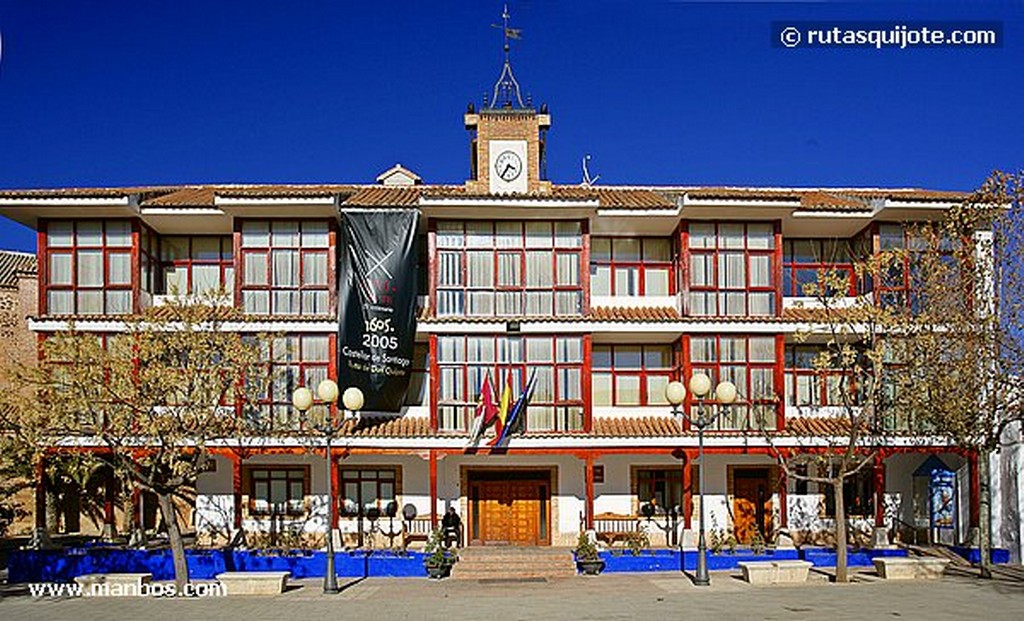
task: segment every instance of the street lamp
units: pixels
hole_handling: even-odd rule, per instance
[[[711,390],[711,380],[705,373],[697,373],[690,377],[689,387],[691,394],[697,399],[697,416],[695,417],[685,409],[680,408],[686,396],[686,389],[681,382],[673,381],[666,387],[666,399],[672,406],[674,415],[683,415],[698,432],[699,456],[700,516],[697,565],[694,581],[694,586],[710,586],[710,580],[707,564],[707,550],[705,534],[705,503],[704,499],[706,466],[704,462],[703,441],[704,430],[714,421],[716,413],[705,406]],[[736,401],[737,391],[735,384],[728,381],[718,383],[712,396],[718,404],[728,405]],[[683,550],[681,549],[681,561],[683,557]]]
[[[330,406],[338,400],[339,390],[337,383],[330,379],[324,379],[317,387],[318,401],[327,408],[321,424],[313,423],[313,427],[325,436],[325,451],[327,498],[326,536],[326,568],[323,589],[324,594],[335,594],[339,592],[335,568],[332,519],[335,501],[332,483],[332,463],[331,444],[333,436],[339,431],[341,424],[351,416],[355,416],[364,406],[364,395],[358,387],[348,387],[342,395],[342,403],[345,413],[343,420],[336,425],[330,413]],[[301,387],[293,391],[292,402],[295,408],[305,415],[317,401],[309,388]]]

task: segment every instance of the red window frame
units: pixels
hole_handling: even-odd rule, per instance
[[[44,293],[40,297],[42,315],[50,314],[50,292],[70,292],[72,302],[70,315],[81,315],[100,316],[112,314],[107,307],[107,291],[127,291],[131,297],[127,312],[116,314],[123,315],[132,314],[139,309],[138,288],[138,269],[135,257],[138,246],[138,227],[135,220],[123,218],[107,218],[105,219],[70,220],[62,219],[45,221],[42,225],[45,243],[44,256],[45,260],[41,268]],[[102,284],[95,286],[83,286],[78,283],[78,263],[80,251],[100,251],[102,259]],[[127,255],[129,259],[129,277],[127,283],[110,283],[110,259],[111,255]],[[54,284],[51,275],[52,258],[57,255],[70,255],[70,284]],[[71,225],[71,246],[50,246],[50,228],[56,223],[66,223]],[[128,224],[129,243],[125,246],[112,246],[108,244],[108,224],[116,222]],[[101,300],[100,313],[82,313],[78,301],[79,291],[92,291],[99,292]],[[99,245],[79,244],[79,227],[84,222],[99,223],[101,240]]]
[[[646,271],[653,268],[664,269],[668,270],[668,293],[658,295],[676,295],[676,278],[673,258],[672,237],[644,237],[634,238],[592,237],[590,249],[591,283],[591,294],[593,295],[593,284],[597,267],[609,267],[609,296],[620,296],[625,297],[633,295],[647,296],[646,287]],[[634,268],[638,270],[638,293],[616,294],[616,268]],[[620,260],[616,258],[615,249],[615,241],[625,239],[638,240],[640,244],[639,261]],[[654,241],[664,242],[668,244],[669,258],[663,261],[646,260],[646,248],[647,244]],[[608,259],[597,259],[594,248],[596,244],[605,241],[609,241]]]
[[[843,270],[849,275],[849,284],[845,295],[852,296],[857,295],[857,284],[852,261],[838,261],[828,260],[830,255],[834,257],[834,252],[838,251],[836,247],[829,248],[828,245],[843,244],[847,246],[847,256],[852,255],[853,250],[848,240],[836,239],[807,239],[795,238],[783,240],[783,295],[789,297],[807,297],[797,276],[800,271],[814,271],[816,282],[821,283],[823,276],[832,270]],[[795,243],[809,243],[814,243],[816,261],[804,262],[796,260],[794,247]]]
[[[435,406],[439,429],[442,417],[441,408],[453,408],[458,425],[445,431],[465,431],[470,428],[479,398],[479,386],[471,384],[469,368],[477,368],[489,372],[497,401],[504,390],[507,374],[511,372],[513,377],[512,386],[514,399],[520,394],[529,378],[530,370],[535,367],[551,367],[554,397],[553,401],[543,401],[535,394],[528,407],[553,407],[555,424],[554,432],[581,431],[586,423],[586,402],[589,397],[584,392],[586,381],[584,368],[586,359],[585,340],[582,335],[531,335],[524,337],[484,334],[446,335],[437,338],[451,337],[462,338],[462,352],[457,357],[459,361],[440,361],[441,343],[437,345],[438,357],[436,377],[439,383],[446,369],[454,369],[459,378],[465,394],[458,398],[442,401],[440,390],[436,394]],[[524,360],[500,362],[468,362],[469,338],[492,339],[496,358],[499,351],[499,339],[523,338],[522,352]],[[541,338],[552,340],[553,361],[532,362],[528,358],[526,338],[534,339]],[[558,342],[559,338],[579,338],[581,358],[579,362],[558,362]],[[563,398],[566,388],[561,385],[560,370],[578,369],[580,377],[579,399]],[[559,411],[579,407],[579,426],[566,425],[558,427],[562,420]],[[529,429],[529,415],[523,419],[524,428]]]
[[[441,316],[527,316],[527,297],[529,293],[551,292],[551,316],[571,316],[583,314],[586,303],[584,291],[585,267],[583,263],[587,232],[586,222],[577,220],[552,220],[534,221],[512,220],[456,220],[443,219],[431,221],[430,234],[432,241],[430,246],[436,254],[432,262],[434,268],[431,280],[433,291],[432,307]],[[495,296],[491,314],[468,313],[469,297],[470,292],[517,292],[521,294],[519,309],[511,313],[499,313]],[[532,251],[549,252],[552,265],[552,286],[528,286],[527,281],[527,254]],[[492,286],[469,286],[469,253],[492,251]],[[500,284],[500,255],[518,255],[519,267],[519,282],[515,284]],[[570,247],[559,246],[555,228],[557,223],[574,223],[580,226],[579,246]],[[496,226],[499,222],[505,224],[518,224],[520,229],[520,242],[517,246],[499,247],[496,240]],[[443,246],[438,243],[437,224],[461,224],[462,242],[460,246]],[[469,246],[467,227],[468,222],[480,225],[489,225],[492,242],[491,246]],[[574,255],[577,267],[577,285],[560,284],[559,256]],[[551,232],[548,245],[527,247],[528,225],[548,224]],[[456,284],[442,284],[442,255],[458,255],[459,275]],[[449,291],[462,292],[462,313],[456,313],[442,309],[438,303],[440,296]],[[557,302],[558,292],[575,292],[578,296],[578,307],[572,312],[560,311]],[[531,233],[529,239],[543,239]]]
[[[307,370],[322,369],[322,378],[334,377],[336,352],[336,334],[292,334],[268,339],[267,350],[263,352],[265,365],[269,378],[267,393],[258,403],[259,415],[269,421],[270,428],[275,429],[298,430],[303,423],[292,403],[293,390],[304,385],[315,392],[318,386],[306,386]],[[327,350],[325,359],[307,360],[303,358],[303,341],[310,338],[327,338]],[[288,378],[287,384],[281,386],[282,394],[277,394],[279,374],[289,367],[297,367],[298,376]],[[277,351],[279,347],[288,347],[287,339],[296,339],[296,347],[294,353]],[[285,413],[284,422],[280,421],[277,412]],[[332,416],[337,406],[331,405]]]
[[[833,402],[832,394],[829,388],[829,379],[843,376],[842,370],[834,370],[809,366],[799,366],[797,353],[801,351],[811,353],[816,356],[826,347],[810,344],[786,344],[784,365],[785,379],[785,404],[790,407],[811,407],[844,405],[840,402]],[[815,388],[815,397],[812,403],[802,404],[796,403],[796,377],[812,377],[818,384]],[[853,391],[853,386],[847,385],[847,389]]]
[[[239,219],[236,224],[239,241],[238,250],[235,254],[235,277],[238,294],[237,305],[247,314],[259,314],[254,311],[245,311],[244,294],[249,291],[265,291],[267,295],[267,315],[308,316],[334,316],[336,304],[336,268],[335,264],[337,229],[335,221],[316,218],[304,219]],[[273,251],[284,249],[298,251],[299,269],[298,286],[279,286],[274,283],[273,274]],[[325,255],[327,263],[326,284],[307,284],[305,276],[305,258],[312,254]],[[302,246],[302,225],[309,222],[327,223],[327,246],[307,248]],[[247,255],[263,254],[266,258],[265,284],[248,284],[245,267]],[[280,246],[273,243],[274,223],[294,223],[298,224],[297,245]],[[275,312],[273,297],[275,291],[297,291],[298,308],[286,313]],[[253,223],[267,223],[267,246],[248,245],[245,240],[244,226]],[[327,293],[327,309],[321,312],[306,311],[303,304],[303,293],[309,291],[323,291]]]
[[[684,376],[688,378],[699,372],[704,372],[711,380],[713,389],[724,378],[723,367],[745,367],[746,386],[737,385],[737,397],[733,406],[743,406],[747,408],[746,426],[742,428],[723,426],[721,412],[712,425],[712,429],[737,432],[760,431],[759,427],[750,425],[752,414],[751,408],[758,407],[765,409],[771,406],[775,418],[773,430],[781,430],[783,426],[783,365],[784,339],[783,335],[761,334],[702,334],[684,336]],[[752,369],[768,370],[772,372],[773,395],[751,399]],[[751,361],[750,338],[771,338],[774,342],[774,361]],[[745,339],[745,361],[734,362],[722,360],[722,339]],[[693,340],[705,338],[714,340],[715,361],[693,361]],[[697,400],[691,392],[687,390],[685,405],[696,415]],[[716,407],[709,394],[705,407]],[[689,422],[685,421],[685,426],[689,428]]]
[[[160,244],[158,289],[161,294],[168,295],[172,293],[166,290],[164,278],[164,271],[170,268],[182,268],[186,270],[186,292],[176,292],[180,295],[194,295],[193,265],[219,266],[220,284],[226,293],[233,294],[234,288],[234,270],[235,266],[233,238],[229,235],[169,235],[161,238]],[[195,239],[218,239],[218,259],[196,259],[194,247]],[[187,249],[183,258],[171,259],[165,258],[165,246],[170,238],[174,238],[187,240]],[[232,278],[227,278],[228,270],[231,270]]]
[[[686,250],[683,254],[686,293],[684,304],[688,315],[696,315],[691,299],[691,293],[698,292],[713,293],[715,313],[702,313],[701,316],[750,316],[750,293],[772,293],[772,312],[766,316],[781,315],[782,284],[779,269],[781,249],[781,235],[778,221],[769,222],[761,221],[753,222],[707,221],[687,221],[683,225]],[[741,251],[744,256],[744,285],[740,287],[719,287],[719,255],[736,253]],[[712,264],[711,285],[694,284],[694,276],[691,272],[690,261],[693,255],[710,256]],[[767,249],[749,248],[749,226],[753,224],[769,224],[772,228],[772,246]],[[714,229],[715,246],[711,248],[694,248],[691,243],[691,227],[695,224],[713,225]],[[751,257],[769,257],[769,286],[751,286]],[[743,248],[726,248],[720,245],[721,234],[720,230],[723,225],[743,225]],[[740,315],[727,313],[722,306],[722,300],[719,294],[725,292],[744,293],[744,313]]]
[[[676,349],[673,344],[592,344],[591,371],[592,378],[600,374],[611,374],[612,384],[611,403],[598,406],[593,395],[593,389],[595,382],[591,379],[592,391],[591,398],[594,405],[599,407],[618,406],[627,406],[638,407],[656,405],[668,405],[662,394],[660,400],[651,401],[651,396],[648,390],[648,377],[653,376],[665,377],[670,381],[677,376],[677,370],[673,361],[676,359]],[[640,389],[639,394],[639,403],[622,403],[619,395],[618,378],[624,376],[638,377]],[[640,367],[634,368],[620,368],[615,365],[615,351],[627,347],[640,347]],[[646,361],[648,348],[666,348],[669,354],[669,366],[648,368]],[[611,362],[609,367],[598,367],[594,362],[597,349],[608,350]]]

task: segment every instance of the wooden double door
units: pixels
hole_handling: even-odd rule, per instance
[[[514,472],[482,472],[471,475],[469,485],[469,543],[476,545],[500,545],[527,546],[550,545],[550,477],[548,473]]]
[[[771,532],[772,500],[771,471],[766,468],[735,469],[733,476],[733,521],[736,540],[742,544],[749,544],[756,533],[760,534],[763,541],[767,541]]]

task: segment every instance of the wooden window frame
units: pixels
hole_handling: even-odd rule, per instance
[[[624,343],[610,344],[598,343],[592,345],[591,364],[591,375],[608,374],[612,376],[612,401],[610,405],[604,405],[599,407],[618,407],[669,406],[668,402],[658,402],[652,403],[649,395],[647,380],[649,376],[665,376],[671,381],[678,376],[677,369],[674,363],[678,354],[677,348],[674,343],[662,344],[655,343],[645,344],[628,344]],[[623,376],[634,376],[640,378],[640,388],[639,403],[633,404],[626,404],[620,403],[617,378]],[[622,347],[640,347],[640,368],[619,369],[615,365],[615,350]],[[667,347],[670,355],[668,367],[648,368],[646,364],[646,351],[648,347]],[[607,368],[599,368],[593,365],[593,350],[599,348],[609,348],[611,357],[611,366]],[[594,399],[592,393],[589,398]],[[593,390],[593,379],[591,383]]]
[[[685,252],[680,254],[683,263],[684,305],[687,315],[716,317],[735,316],[780,316],[782,311],[782,288],[780,267],[782,247],[779,221],[699,221],[685,221],[681,226]],[[740,253],[744,255],[744,287],[724,288],[719,286],[719,255],[723,253]],[[693,255],[712,256],[712,270],[711,285],[693,285],[693,276],[690,272],[690,260]],[[691,246],[690,226],[694,224],[711,224],[714,228],[715,248],[695,248]],[[772,228],[772,247],[767,249],[751,249],[749,243],[749,226],[753,224],[769,224]],[[721,225],[743,225],[743,249],[724,248],[719,245]],[[769,285],[755,287],[750,284],[751,272],[751,257],[769,257]],[[691,292],[714,293],[715,313],[697,315],[692,308]],[[768,314],[750,315],[750,297],[751,293],[773,293],[772,313]],[[724,292],[744,293],[744,314],[730,314],[723,311],[720,294]]]
[[[853,250],[849,240],[833,238],[829,239],[811,238],[791,238],[783,240],[783,297],[808,297],[803,291],[796,276],[798,272],[814,270],[817,275],[817,282],[820,284],[824,275],[833,270],[845,271],[849,277],[849,282],[845,295],[850,296],[857,296],[857,283],[853,262],[835,261],[827,261],[826,244],[846,244],[848,256],[852,256]],[[809,262],[803,262],[795,260],[794,244],[798,242],[810,242],[814,244],[816,257],[820,260]],[[790,286],[786,287],[787,278]]]
[[[242,468],[245,489],[248,496],[247,506],[249,515],[253,517],[263,518],[283,515],[292,517],[306,515],[309,511],[307,500],[310,495],[311,477],[311,469],[309,465],[261,464],[245,464]],[[300,473],[302,480],[303,497],[302,502],[302,510],[298,511],[287,508],[288,501],[286,501],[286,510],[282,513],[276,512],[272,509],[265,511],[257,509],[255,489],[258,478],[253,475],[257,471],[264,471],[268,473],[267,481],[271,480],[269,476],[269,472],[283,471],[289,474],[285,479],[289,484],[293,481],[289,476],[293,473]],[[290,485],[286,486],[290,491]]]
[[[609,296],[616,297],[647,296],[646,287],[646,272],[648,268],[668,269],[668,290],[663,296],[674,296],[676,292],[676,270],[673,258],[672,237],[655,237],[651,236],[634,238],[598,237],[591,237],[590,267],[595,268],[601,266],[609,267]],[[638,292],[634,294],[617,294],[615,284],[616,277],[615,272],[618,267],[636,268],[638,272]],[[628,261],[615,259],[614,241],[622,239],[637,239],[640,243],[640,261]],[[645,259],[646,243],[654,240],[668,242],[669,252],[669,258],[664,261],[654,261]],[[610,259],[594,259],[593,243],[600,240],[608,240]],[[595,277],[591,274],[591,288]]]
[[[356,519],[364,516],[364,504],[357,499],[356,504],[358,508],[356,512],[346,511],[345,482],[353,480],[345,478],[346,473],[356,472],[355,479],[360,495],[363,481],[376,481],[377,489],[377,499],[380,499],[380,483],[387,480],[378,476],[364,478],[363,473],[369,471],[379,472],[388,471],[392,473],[393,477],[390,481],[394,488],[394,501],[399,504],[402,497],[402,467],[398,465],[354,465],[352,466],[338,466],[337,471],[338,488],[337,499],[337,509],[339,517],[345,519]],[[385,508],[378,503],[376,507],[383,512]]]
[[[775,428],[771,431],[781,431],[784,426],[784,336],[780,334],[689,334],[684,336],[683,352],[684,356],[684,377],[690,378],[695,372],[704,372],[711,379],[713,388],[721,380],[723,367],[745,367],[747,386],[737,386],[737,400],[731,405],[741,405],[749,407],[773,405],[775,413]],[[755,400],[749,398],[752,380],[751,369],[767,369],[772,371],[774,395],[770,398],[763,397]],[[775,360],[772,362],[752,362],[750,354],[750,338],[774,338]],[[721,342],[722,338],[742,338],[745,342],[746,356],[744,362],[722,362],[721,357]],[[703,361],[695,362],[692,355],[692,342],[693,338],[709,338],[714,340],[716,357],[714,361],[707,362]],[[761,430],[748,426],[742,429],[721,426],[721,416],[711,428],[721,432],[747,433]],[[688,389],[683,406],[695,411],[697,400]],[[705,403],[705,407],[717,407],[708,398]],[[689,420],[684,420],[684,428],[689,430],[691,426]],[[750,409],[746,420],[750,421]]]
[[[268,339],[266,354],[267,358],[262,362],[268,373],[269,380],[265,397],[259,400],[258,405],[261,416],[268,417],[272,428],[279,428],[274,414],[275,407],[284,407],[293,412],[292,395],[294,389],[305,385],[306,371],[315,368],[324,370],[326,378],[334,377],[336,373],[336,335],[332,333],[289,333],[278,338],[298,338],[298,349],[293,360],[275,360],[276,338]],[[298,376],[292,389],[284,395],[276,395],[274,391],[275,367],[298,367]],[[302,358],[303,339],[314,338],[327,338],[327,356],[325,360],[308,361]],[[298,429],[303,421],[296,419],[293,424],[284,426],[287,429]],[[331,404],[330,408],[332,416],[336,413],[337,404]],[[315,392],[317,387],[306,386]]]
[[[467,393],[463,401],[441,401],[439,391],[434,402],[438,420],[440,422],[440,407],[454,407],[463,410],[461,425],[448,431],[466,431],[471,424],[473,411],[479,399],[479,387],[469,385],[469,367],[480,367],[490,371],[496,400],[500,399],[504,386],[504,374],[511,369],[518,370],[524,384],[520,386],[513,386],[513,390],[522,391],[528,379],[530,368],[551,365],[555,397],[554,401],[539,401],[535,396],[530,402],[530,406],[549,406],[556,409],[555,417],[556,427],[559,421],[558,408],[580,407],[582,420],[580,429],[572,428],[550,430],[551,434],[583,431],[587,423],[587,404],[591,398],[583,391],[587,388],[586,372],[587,353],[583,335],[556,335],[536,334],[524,335],[523,356],[524,360],[515,362],[468,362],[468,338],[484,338],[493,340],[496,353],[500,340],[516,337],[514,335],[498,334],[447,334],[442,336],[464,338],[460,362],[446,362],[438,359],[438,381],[443,371],[451,368],[458,369],[463,386]],[[550,338],[554,360],[531,363],[527,356],[526,338]],[[563,389],[559,381],[559,371],[574,368],[580,369],[580,398],[576,400],[562,399]],[[557,344],[558,338],[580,338],[581,362],[558,362]],[[529,416],[523,419],[524,428],[529,429]],[[439,344],[436,351],[441,352]]]
[[[185,268],[187,276],[186,283],[187,292],[177,292],[176,295],[187,296],[196,295],[193,290],[193,266],[210,266],[215,265],[219,267],[221,287],[226,294],[233,295],[235,285],[234,277],[229,281],[226,276],[227,269],[235,270],[235,263],[233,241],[231,235],[167,235],[160,238],[159,269],[158,274],[157,291],[163,295],[172,295],[166,288],[164,278],[164,272],[169,268]],[[198,238],[217,238],[219,242],[219,256],[217,260],[204,260],[194,259],[193,242]],[[164,257],[164,244],[168,238],[182,238],[187,240],[186,257],[167,261]]]
[[[785,386],[785,402],[788,407],[814,407],[841,406],[843,403],[833,403],[828,383],[829,378],[842,376],[844,372],[839,369],[819,369],[811,367],[800,367],[795,364],[797,349],[815,349],[820,351],[826,346],[822,345],[786,343],[785,347],[784,360]],[[819,383],[816,389],[815,402],[806,404],[796,404],[795,399],[795,377],[815,377]],[[853,385],[848,385],[848,389],[853,389]]]
[[[236,247],[234,252],[236,289],[236,304],[245,314],[255,315],[259,313],[246,311],[243,302],[245,291],[267,291],[268,305],[267,315],[291,317],[314,316],[334,316],[336,309],[336,278],[337,224],[334,220],[318,218],[294,218],[282,219],[249,218],[236,220]],[[298,254],[299,267],[298,286],[276,286],[273,277],[273,251],[282,249],[295,250]],[[305,257],[312,254],[325,254],[327,263],[326,285],[305,284]],[[303,248],[302,243],[302,225],[309,222],[327,223],[328,243],[326,247]],[[260,254],[266,256],[266,285],[246,284],[245,256]],[[296,245],[282,246],[275,245],[273,239],[273,224],[285,222],[298,224],[298,240]],[[244,224],[256,222],[268,224],[268,246],[246,245],[243,230]],[[276,312],[273,302],[274,291],[296,291],[298,296],[298,307],[294,312],[284,313]],[[308,291],[327,291],[327,310],[319,313],[307,312],[303,307],[302,294]]]
[[[585,260],[588,231],[585,220],[463,220],[446,218],[430,221],[430,248],[432,253],[431,296],[431,306],[441,314],[437,301],[441,293],[448,291],[461,291],[463,296],[463,316],[486,317],[504,317],[527,316],[527,293],[550,292],[552,297],[551,316],[577,316],[585,312],[587,305],[586,287],[587,281]],[[521,303],[518,312],[503,314],[497,312],[496,302],[492,314],[468,313],[469,292],[518,292],[522,294]],[[493,241],[491,246],[469,246],[467,228],[469,222],[476,224],[489,224],[492,240],[496,239],[496,224],[501,223],[514,223],[520,226],[520,245],[501,248]],[[543,287],[527,286],[527,254],[532,251],[549,251],[552,264],[552,285]],[[492,286],[470,286],[468,282],[469,264],[469,253],[492,251]],[[499,256],[505,254],[519,254],[519,283],[515,285],[499,284]],[[568,222],[580,224],[580,242],[578,247],[561,247],[556,245],[555,224]],[[459,285],[441,285],[441,254],[457,254],[459,258]],[[437,227],[439,223],[453,223],[461,225],[462,243],[457,247],[440,246],[437,242]],[[576,257],[578,282],[574,285],[559,285],[558,258],[565,255],[572,255]],[[527,247],[527,223],[541,223],[551,225],[550,245]],[[559,312],[556,292],[577,292],[579,296],[579,310],[575,312]],[[455,313],[444,312],[441,316],[461,316]]]
[[[139,293],[138,246],[139,227],[136,220],[128,218],[94,218],[90,219],[55,219],[43,221],[40,226],[43,232],[40,248],[44,256],[39,270],[42,274],[40,292],[40,308],[43,315],[50,314],[49,293],[54,292],[71,292],[72,311],[64,314],[98,317],[111,315],[107,307],[106,292],[111,291],[126,291],[132,296],[128,311],[117,316],[129,315],[139,311]],[[100,251],[102,265],[102,283],[97,286],[83,286],[78,283],[78,269],[79,251]],[[111,255],[125,255],[129,256],[130,270],[128,283],[111,284],[109,264]],[[54,255],[68,255],[70,259],[70,284],[54,284],[51,279],[50,264]],[[107,225],[114,222],[128,222],[129,245],[125,246],[110,246],[107,240]],[[71,246],[50,246],[49,227],[56,223],[67,223],[71,225]],[[100,293],[101,309],[99,313],[81,313],[78,301],[78,291],[92,291]],[[83,245],[79,243],[79,227],[83,222],[100,223],[100,245]]]

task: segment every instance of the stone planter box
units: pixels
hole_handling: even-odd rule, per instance
[[[942,577],[944,569],[949,563],[949,559],[933,558],[878,558],[873,560],[878,574],[881,578],[888,580],[929,579],[938,579]]]
[[[217,575],[217,581],[221,583],[228,595],[281,595],[288,583],[288,571],[228,571]]]
[[[806,582],[812,562],[796,560],[780,560],[773,561],[740,562],[739,565],[742,570],[744,580],[753,585],[764,585],[802,583]]]

